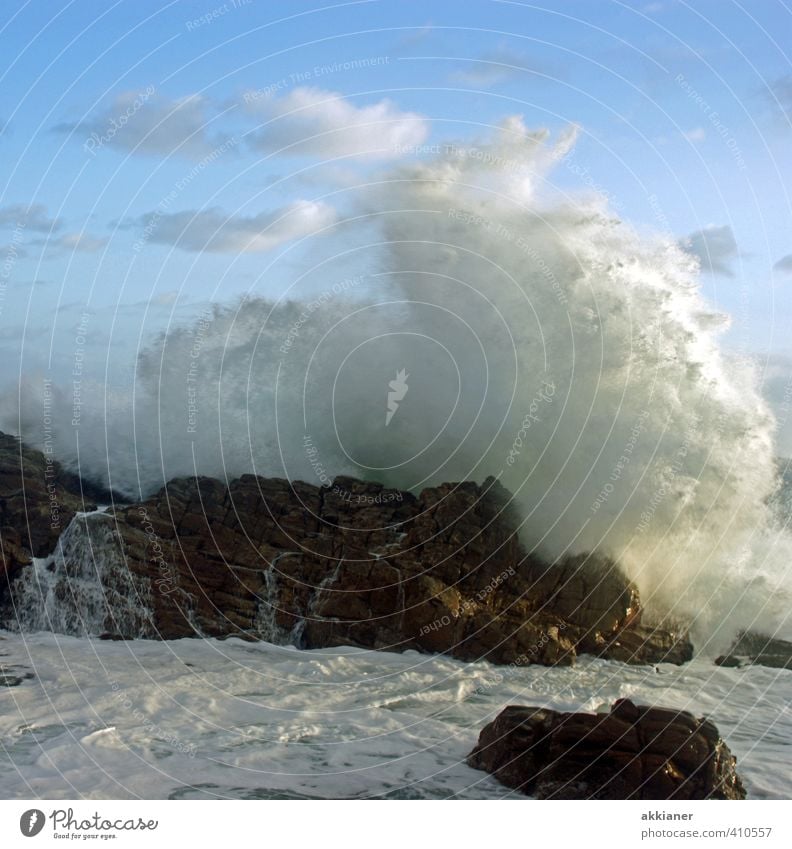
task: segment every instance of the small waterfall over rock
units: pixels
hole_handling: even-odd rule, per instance
[[[0,625],[8,630],[25,632],[46,631],[76,636],[97,635],[107,632],[143,637],[156,635],[151,623],[151,587],[148,578],[133,574],[128,568],[122,543],[114,528],[114,517],[99,512],[77,515],[63,533],[53,554],[45,558],[35,558],[31,566],[24,568],[12,584],[10,604],[0,614]]]

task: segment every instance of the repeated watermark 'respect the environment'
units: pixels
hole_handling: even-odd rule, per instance
[[[185,28],[189,33],[216,22],[231,12],[253,5],[253,0],[227,0],[227,1],[215,7],[202,15],[185,22]]]
[[[83,380],[85,356],[85,348],[87,341],[88,324],[91,313],[83,312],[80,317],[75,336],[74,345],[73,362],[71,374],[72,380],[72,413],[71,424],[73,428],[79,429],[82,419],[82,409],[84,401],[83,394]]]
[[[242,98],[245,104],[250,105],[282,93],[295,86],[303,86],[307,84],[315,84],[317,80],[336,74],[388,65],[391,59],[387,55],[364,57],[318,65],[295,71],[264,86],[245,92]]]
[[[207,307],[201,313],[193,329],[193,339],[189,354],[189,363],[185,382],[186,396],[186,411],[187,415],[186,432],[190,434],[197,434],[198,430],[199,402],[199,365],[203,346],[207,330],[214,314],[212,307]]]
[[[42,438],[42,450],[45,460],[45,466],[44,475],[51,530],[61,530],[61,507],[57,490],[57,470],[54,459],[55,451],[55,438],[52,406],[53,400],[53,392],[52,379],[45,377],[43,381]]]
[[[170,192],[161,199],[147,221],[140,237],[133,244],[133,251],[138,254],[149,241],[158,228],[160,220],[169,213],[173,204],[187,187],[208,167],[239,144],[240,139],[236,136],[232,136],[207,154],[193,166],[187,174],[175,182]]]
[[[558,303],[564,306],[568,306],[568,299],[556,274],[541,254],[525,236],[512,230],[499,222],[488,219],[467,209],[451,208],[447,213],[449,218],[467,225],[477,226],[515,246],[533,263],[532,268],[538,271],[548,283]]]

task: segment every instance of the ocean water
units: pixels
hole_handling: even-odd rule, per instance
[[[111,642],[46,633],[27,635],[0,631],[0,666],[28,668],[35,676],[14,687],[0,689],[0,798],[391,798],[506,799],[520,796],[464,762],[481,728],[507,704],[539,705],[566,710],[602,710],[620,696],[642,703],[688,710],[713,719],[735,755],[750,798],[785,799],[792,797],[792,672],[758,667],[726,670],[701,657],[684,666],[635,667],[583,657],[574,668],[507,668],[409,652],[394,654],[347,648],[305,651],[263,643],[209,640]]]

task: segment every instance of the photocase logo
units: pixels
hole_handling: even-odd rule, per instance
[[[45,821],[45,815],[41,810],[35,809],[30,809],[22,814],[20,821],[20,829],[23,835],[30,837],[38,835],[44,827]]]
[[[388,393],[386,418],[385,423],[388,427],[399,406],[399,402],[403,400],[408,390],[407,379],[409,376],[404,368],[397,372],[395,379],[389,382],[390,391]]]

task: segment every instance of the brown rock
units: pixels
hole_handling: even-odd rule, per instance
[[[468,765],[491,773],[505,785],[539,798],[604,799],[745,799],[745,791],[735,769],[736,761],[710,721],[695,718],[687,712],[637,706],[626,700],[619,700],[607,714],[561,713],[546,709],[510,706],[482,730],[477,745],[468,757]]]
[[[739,635],[728,654],[719,657],[714,661],[718,665],[732,667],[739,667],[749,665],[759,665],[773,668],[792,669],[792,643],[753,632],[744,632]]]
[[[683,664],[693,658],[693,648],[686,630],[679,625],[672,625],[649,627],[634,623],[622,630],[614,637],[609,640],[604,640],[600,650],[592,649],[591,653],[595,653],[606,658],[630,664],[661,663]]]
[[[45,557],[53,551],[59,536],[79,510],[96,510],[95,497],[99,490],[67,471],[51,456],[24,446],[17,438],[0,432],[0,580],[7,574],[11,576],[19,567],[28,565],[33,557]]]
[[[418,496],[343,476],[326,487],[246,475],[228,485],[207,477],[174,479],[146,501],[88,517],[70,527],[66,560],[55,564],[46,579],[63,612],[58,621],[69,633],[93,629],[108,636],[166,638],[199,635],[261,639],[307,647],[350,645],[379,649],[443,652],[464,660],[486,659],[498,664],[570,664],[581,650],[636,662],[648,656],[644,646],[665,637],[636,629],[640,607],[637,591],[609,561],[594,556],[570,558],[552,568],[527,554],[519,541],[508,492],[494,479],[427,488]],[[22,569],[9,590],[26,605],[38,603],[34,583]],[[103,592],[84,600],[69,589],[77,575],[87,580],[99,572]],[[107,609],[96,610],[97,598],[108,598]],[[9,547],[19,541],[9,532]]]
[[[637,591],[612,560],[591,554],[565,558],[558,564],[549,565],[533,563],[529,575],[533,591],[560,616],[584,629],[582,639],[595,642],[599,635],[609,637],[618,633],[633,621],[637,621],[641,608]]]

